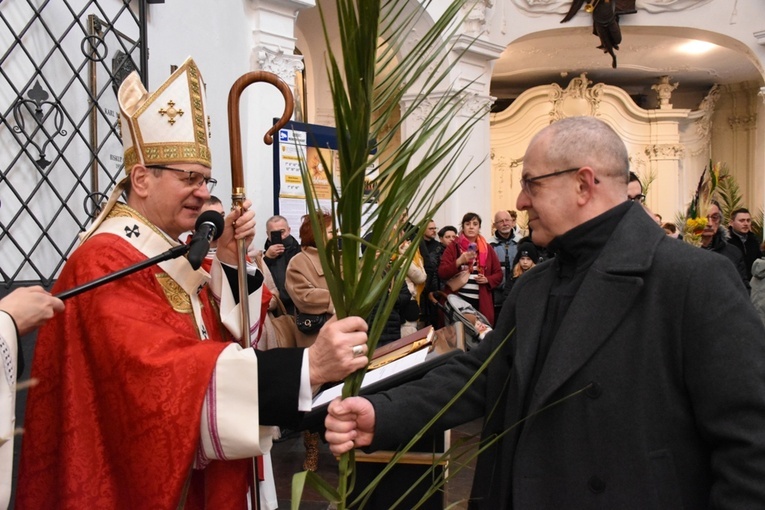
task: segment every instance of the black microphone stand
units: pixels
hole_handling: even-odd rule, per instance
[[[189,245],[181,244],[170,249],[156,256],[142,261],[110,274],[104,276],[92,281],[55,295],[59,299],[64,300],[72,297],[133,273],[157,263],[176,258],[187,253],[189,249]]]

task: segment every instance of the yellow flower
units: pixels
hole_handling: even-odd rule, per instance
[[[698,235],[702,232],[706,225],[708,221],[703,216],[698,218],[691,218],[687,219],[685,227],[686,232],[690,232]]]

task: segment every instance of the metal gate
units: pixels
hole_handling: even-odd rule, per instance
[[[119,178],[123,165],[115,88],[132,69],[146,70],[145,25],[146,0],[0,0],[0,141],[0,291],[19,284],[38,283],[48,287],[57,276],[65,260],[76,244],[78,235],[98,212],[98,205]]]

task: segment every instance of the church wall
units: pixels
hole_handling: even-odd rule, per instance
[[[763,132],[758,129],[758,110],[762,102],[758,96],[759,86],[746,83],[722,86],[720,99],[715,112],[712,133],[712,160],[726,164],[730,172],[734,177],[742,192],[744,206],[750,208],[753,212],[762,207],[761,178],[762,172],[756,170],[757,163],[756,150],[758,144],[762,144],[762,135],[760,134],[758,143],[758,134]]]
[[[202,0],[170,0],[166,3],[150,5],[148,9],[149,78],[148,90],[153,91],[169,76],[171,65],[180,65],[187,56],[192,56],[200,69],[206,86],[208,113],[211,119],[211,135],[210,144],[213,160],[213,173],[219,183],[215,193],[226,205],[230,205],[231,186],[228,132],[227,97],[231,86],[240,75],[250,70],[249,63],[251,49],[244,5],[239,2],[232,4],[235,8],[223,9],[213,3]],[[249,138],[249,133],[243,128],[244,139]]]
[[[220,183],[216,192],[226,203],[230,202],[230,167],[226,101],[231,84],[243,73],[264,66],[259,52],[265,47],[291,55],[296,42],[304,54],[308,85],[307,122],[332,124],[332,113],[324,67],[323,39],[318,34],[317,15],[311,0],[243,0],[222,6],[203,0],[168,0],[163,4],[148,5],[150,90],[154,90],[168,74],[170,65],[179,64],[189,55],[193,56],[201,69],[206,84],[213,136],[211,140],[215,176]],[[638,14],[623,16],[622,25],[693,27],[718,32],[736,39],[760,69],[765,58],[765,45],[754,34],[765,30],[761,0],[642,0]],[[765,145],[763,141],[765,115],[762,95],[758,97],[756,84],[746,91],[725,91],[714,120],[712,156],[739,170],[746,169],[740,184],[747,189],[746,201],[755,209],[765,203]],[[507,44],[526,34],[557,27],[571,1],[563,0],[483,0],[484,15],[477,23],[487,48],[453,73],[477,73],[480,79],[475,91],[478,97],[487,97],[491,71],[491,61]],[[523,134],[513,144],[514,150],[501,161],[502,154],[490,153],[489,138],[494,138],[487,119],[477,129],[466,154],[475,162],[482,161],[478,171],[439,222],[456,221],[462,212],[475,205],[485,220],[499,207],[514,208],[520,169],[516,160],[521,157],[530,136]],[[262,137],[274,117],[281,114],[281,97],[272,91],[251,92],[252,86],[242,98],[242,108],[247,194],[254,199],[259,226],[256,241],[260,246],[265,238],[265,221],[273,210],[272,193],[273,186],[271,149],[263,144]],[[542,104],[536,103],[517,120],[526,124],[527,132],[534,132],[547,123]],[[677,90],[675,107],[694,109],[699,99]],[[728,117],[741,118],[756,113],[752,126],[729,126]],[[692,179],[684,174],[675,177],[674,186],[686,193]],[[660,204],[672,202],[673,206],[658,206],[666,219],[680,198],[659,198]],[[590,18],[580,12],[568,25],[589,27]],[[437,0],[430,11],[435,15],[443,8],[444,0]],[[696,168],[696,164],[680,162],[681,168]],[[691,133],[680,126],[678,137]]]
[[[200,0],[185,2],[183,12],[194,13],[194,20],[184,20],[184,25],[215,34],[213,49],[190,29],[173,41],[176,30],[166,31],[180,11],[172,2],[151,7],[152,67],[159,60],[170,60],[163,55],[182,52],[202,55],[198,60],[207,81],[213,116],[225,118],[225,109],[219,105],[226,100],[210,94],[210,81],[218,90],[229,86],[250,62],[253,43],[250,36],[251,29],[241,11],[256,8],[251,1],[244,1],[228,13],[220,13]],[[733,5],[729,0],[644,0],[637,14],[622,17],[622,25],[683,26],[715,31],[737,39],[760,69],[765,58],[765,46],[760,45],[753,33],[765,29],[759,0],[740,0]],[[462,191],[458,192],[449,210],[444,212],[438,223],[457,221],[460,212],[471,204],[481,204],[478,213],[487,218],[499,207],[513,208],[520,168],[514,160],[522,156],[522,151],[504,162],[497,162],[498,154],[490,154],[485,140],[489,137],[488,120],[476,130],[476,143],[470,149],[473,157],[486,160]],[[542,3],[529,0],[481,1],[485,9],[484,36],[489,43],[499,48],[526,34],[557,27],[570,2],[557,0]],[[333,119],[324,64],[323,42],[316,9],[310,9],[310,2],[306,2],[294,25],[294,38],[304,55],[308,86],[307,122],[332,125]],[[748,145],[752,151],[747,164],[747,202],[762,203],[765,198],[765,152],[755,133],[762,133],[762,101],[755,98],[749,106],[761,112],[755,122],[759,128],[743,138],[737,130],[735,137],[731,127],[719,126],[719,114],[715,120],[713,143],[721,160],[739,153],[740,149],[724,148],[729,143]],[[665,218],[672,216],[675,208],[681,208],[699,163],[680,161],[681,174],[672,176],[672,197],[655,198],[660,202],[674,205],[657,205]],[[261,226],[273,206],[266,188],[273,183],[270,175],[271,153],[260,152],[258,162],[267,167],[269,174],[261,176],[258,197],[265,204],[256,206]],[[214,126],[213,152],[216,166],[226,166],[228,162],[228,140],[223,141]],[[696,109],[701,99],[698,94],[677,90],[673,96],[675,108]],[[274,116],[271,106],[259,102],[251,106],[252,115],[268,118]],[[580,12],[568,26],[588,26],[591,18]],[[490,76],[490,57],[485,57],[482,63],[472,70]],[[443,7],[444,1],[437,1],[431,11],[435,16]],[[693,129],[680,126],[677,136],[687,136]],[[652,108],[654,98],[646,97],[645,107]],[[533,112],[526,112],[522,119],[537,118]],[[486,193],[492,197],[490,202],[479,197]],[[262,133],[249,137],[258,143]],[[743,156],[738,154],[735,161],[740,162]],[[511,165],[497,173],[503,165]],[[652,194],[660,194],[656,186]],[[221,59],[220,54],[233,56]],[[153,71],[153,79],[160,75]],[[527,143],[528,136],[521,143]]]

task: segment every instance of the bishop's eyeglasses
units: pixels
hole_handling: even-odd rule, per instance
[[[186,182],[189,187],[199,188],[204,183],[207,187],[208,192],[212,193],[217,183],[216,179],[210,177],[206,177],[201,173],[194,171],[175,168],[162,165],[149,165],[148,168],[171,171],[187,174],[187,176],[182,180]]]

